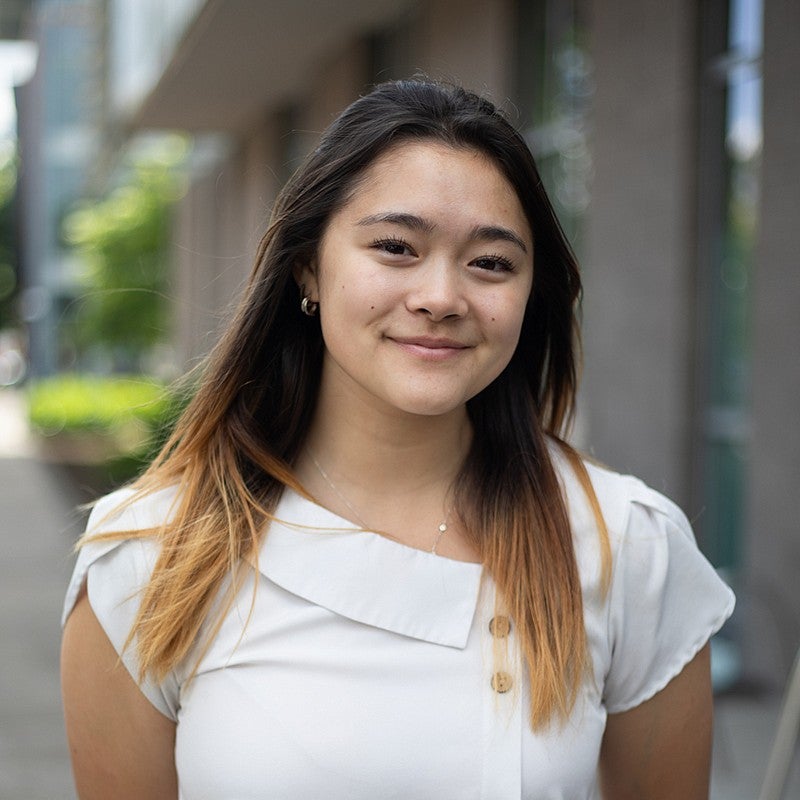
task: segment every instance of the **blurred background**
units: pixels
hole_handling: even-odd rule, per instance
[[[685,508],[704,552],[738,592],[738,611],[713,644],[717,708],[714,798],[756,797],[781,694],[800,640],[800,538],[793,494],[800,478],[800,313],[800,163],[799,4],[791,0],[335,0],[0,0],[0,601],[0,798],[72,798],[57,687],[58,611],[82,518],[74,506],[129,478],[145,463],[180,407],[182,397],[168,387],[210,349],[246,278],[276,193],[336,113],[375,82],[422,73],[464,84],[494,99],[525,134],[584,272],[583,331],[585,364],[575,438],[577,445],[621,471],[637,474]],[[800,792],[796,764],[791,791]]]

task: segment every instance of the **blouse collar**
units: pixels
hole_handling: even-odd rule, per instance
[[[349,522],[287,488],[277,508],[260,550],[258,568],[269,580],[296,595],[349,619],[424,641],[457,648],[465,648],[477,605],[483,565],[449,559],[401,544],[376,533],[362,531]]]

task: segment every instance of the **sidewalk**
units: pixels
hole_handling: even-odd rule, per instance
[[[61,714],[58,676],[59,622],[61,605],[72,563],[71,547],[83,524],[74,508],[80,498],[37,458],[26,431],[19,397],[11,390],[0,390],[0,644],[0,799],[5,800],[75,800]],[[715,737],[711,800],[756,800],[764,772],[779,710],[779,697],[767,700],[728,695],[715,702]],[[790,782],[784,794],[785,800],[800,799],[800,760],[796,757]]]
[[[759,699],[732,695],[718,698],[715,703],[715,732],[711,800],[757,800],[765,771],[769,752],[775,733],[781,698]],[[796,754],[783,795],[784,800],[800,800],[800,759]]]
[[[35,456],[26,433],[17,396],[8,390],[0,390],[0,643],[0,797],[4,800],[71,800],[75,797],[61,714],[58,668],[60,607],[72,564],[71,546],[81,527],[72,493]]]

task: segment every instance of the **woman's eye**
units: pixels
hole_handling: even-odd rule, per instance
[[[475,259],[472,263],[472,265],[481,269],[493,272],[513,271],[514,267],[511,261],[504,256],[496,255],[491,255]]]
[[[410,247],[403,239],[392,239],[386,239],[376,240],[373,244],[374,248],[390,255],[400,256],[413,254]]]

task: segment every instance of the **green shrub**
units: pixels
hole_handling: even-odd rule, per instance
[[[87,501],[135,478],[160,450],[191,393],[191,387],[170,388],[148,377],[135,375],[105,377],[89,375],[67,374],[34,382],[27,391],[30,428],[39,434],[43,455],[50,461],[66,468],[66,473]]]
[[[183,404],[177,395],[155,380],[144,376],[117,376],[109,377],[67,374],[38,381],[31,386],[28,393],[29,421],[33,430],[45,437],[69,437],[76,441],[91,439],[103,443],[102,451],[110,459],[122,458],[141,462],[152,457],[165,439]]]
[[[164,386],[148,378],[136,376],[105,377],[70,374],[38,381],[29,388],[29,416],[32,428],[45,435],[63,432],[91,431],[110,434],[131,423],[142,423],[149,426],[159,423],[169,410],[170,400]]]

